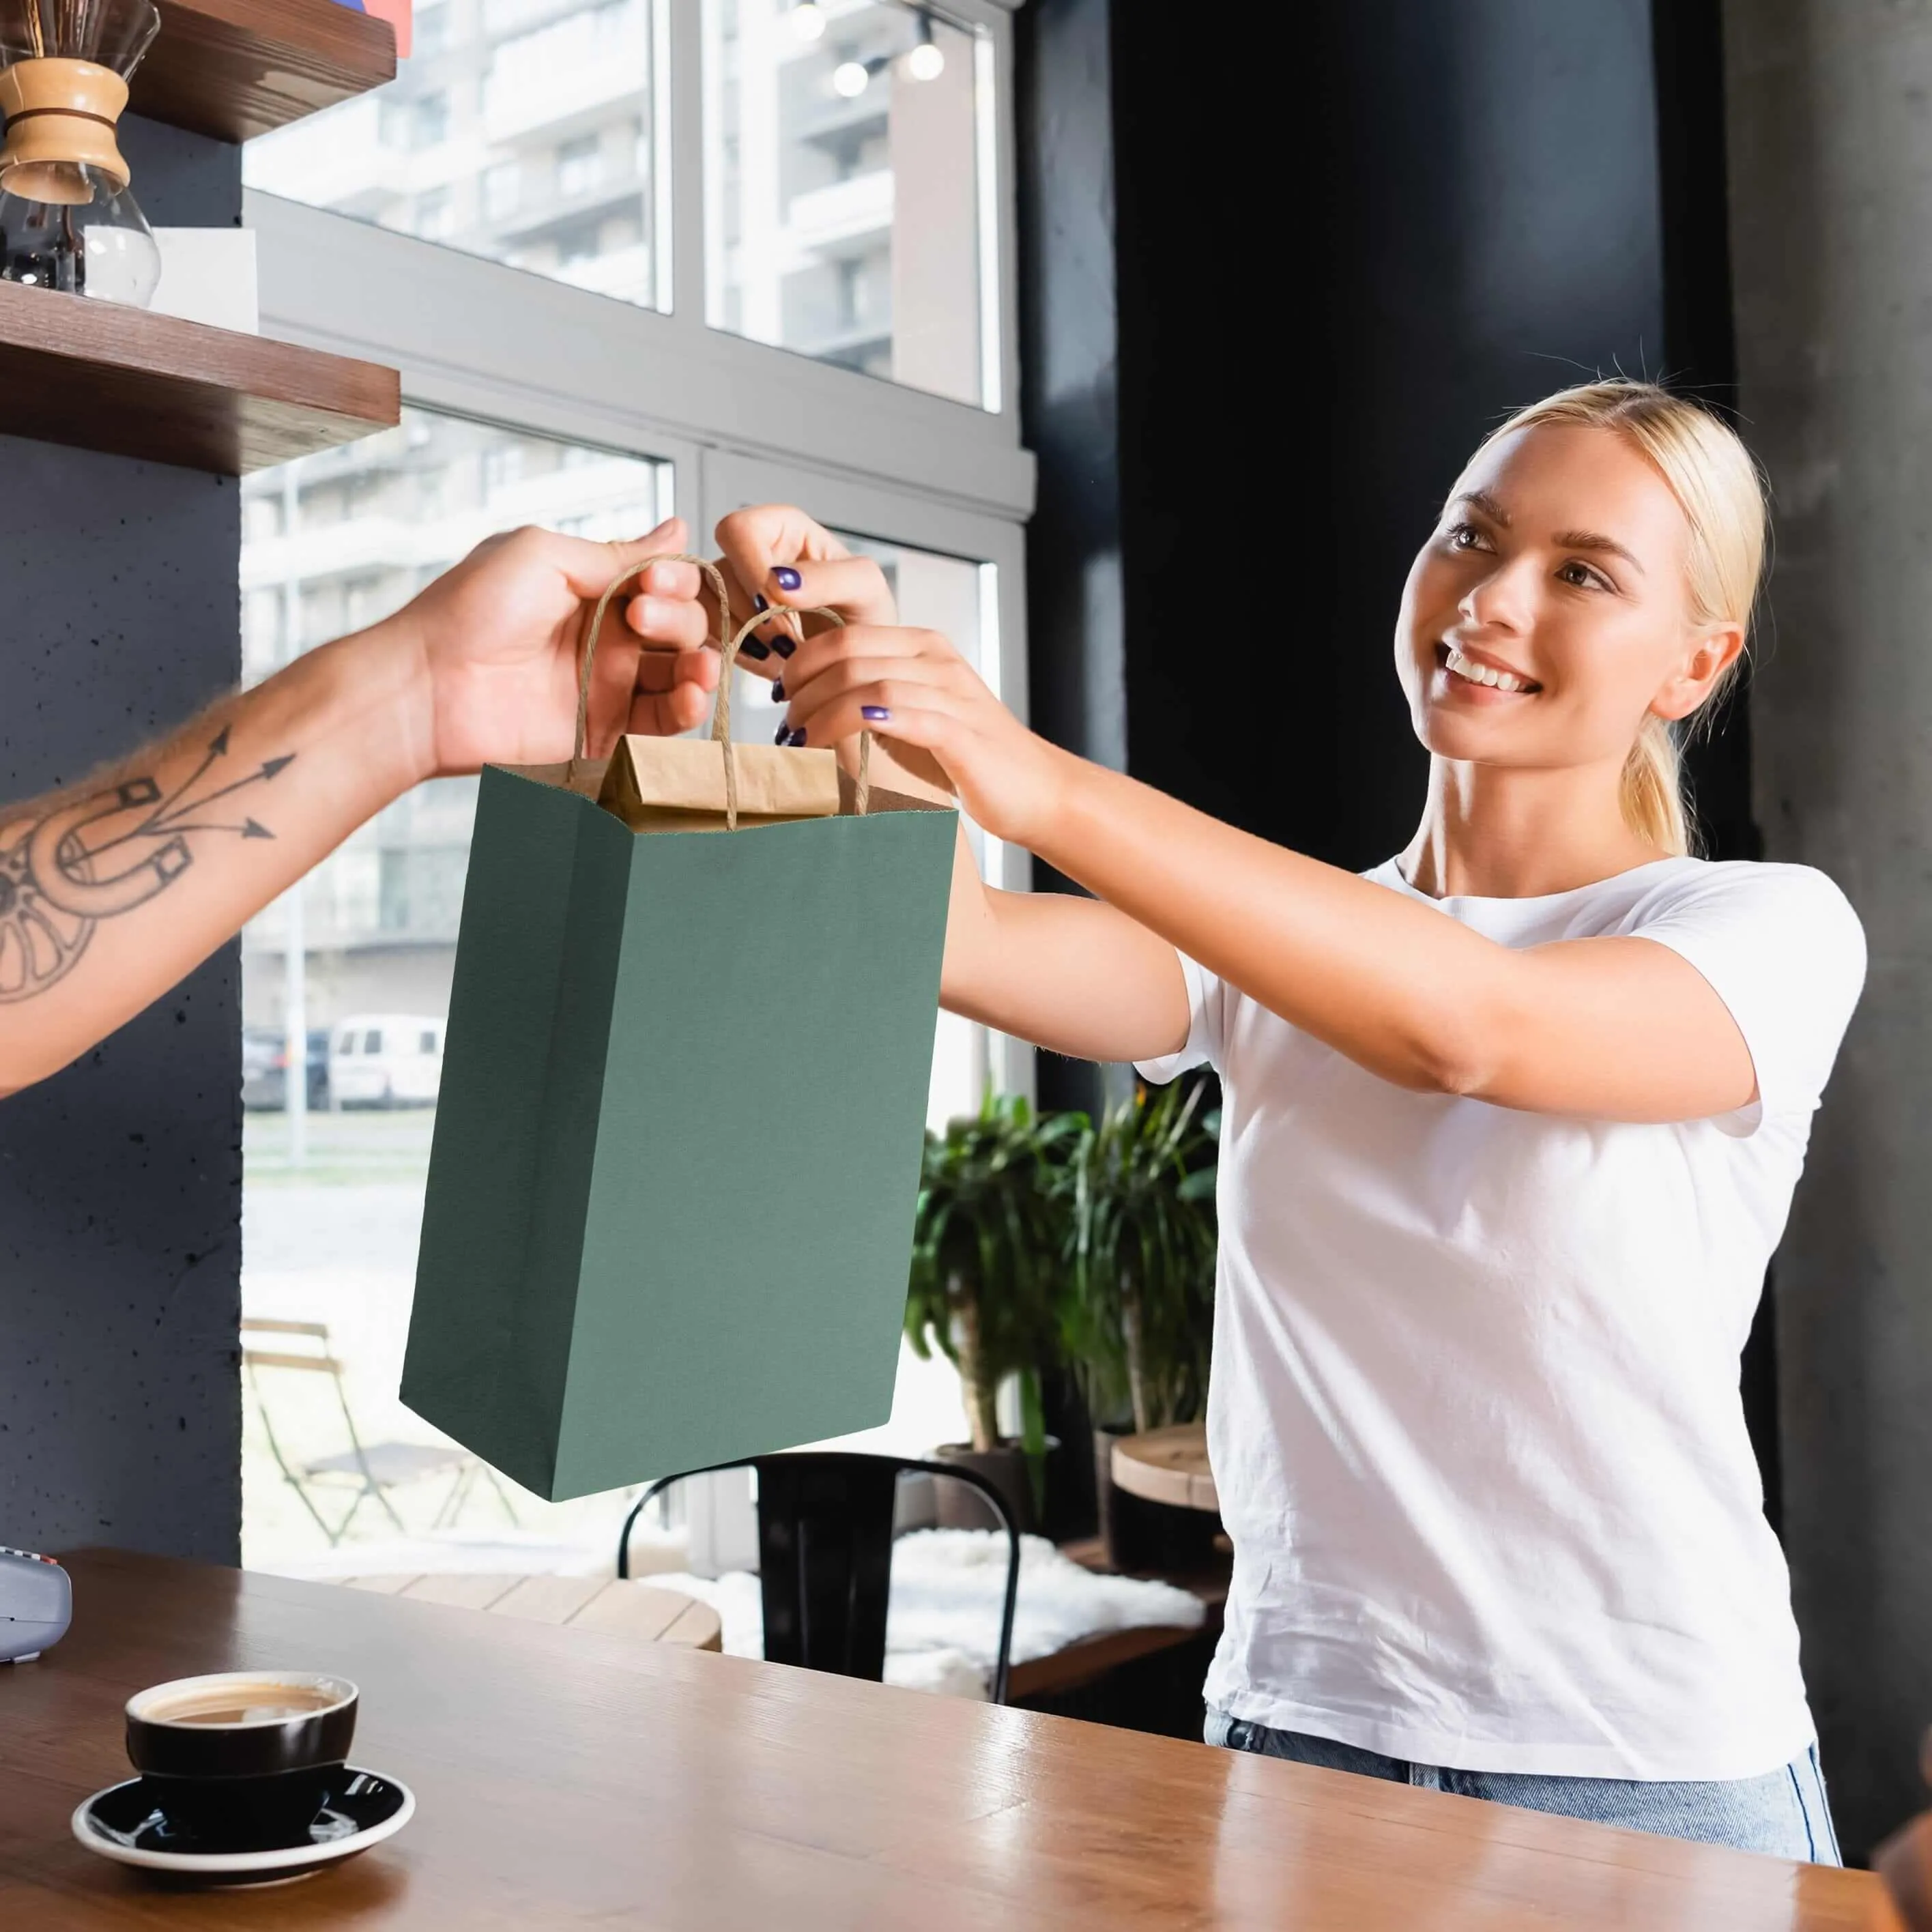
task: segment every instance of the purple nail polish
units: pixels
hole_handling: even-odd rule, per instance
[[[778,726],[774,740],[775,745],[782,746],[786,745],[790,735],[788,724],[782,722]]]
[[[861,706],[861,715],[867,722],[883,722],[890,720],[891,713],[889,707],[876,705],[865,705]]]
[[[740,656],[754,660],[763,660],[769,658],[771,654],[770,647],[753,636],[746,638],[740,646]]]
[[[772,646],[782,659],[789,659],[796,649],[796,640],[787,635],[781,634],[772,639]]]
[[[754,610],[764,611],[770,608],[766,600],[761,595],[754,593]]]
[[[773,680],[771,691],[772,700],[775,703],[784,702],[784,694],[782,677]]]
[[[807,731],[803,727],[792,731],[788,742],[793,747],[803,746],[807,742]]]
[[[788,567],[778,567],[772,574],[779,588],[787,592],[795,592],[801,587],[802,578],[800,572]]]

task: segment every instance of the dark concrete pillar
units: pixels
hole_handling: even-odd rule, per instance
[[[1765,656],[1752,691],[1756,808],[1770,856],[1820,865],[1843,885],[1864,920],[1872,956],[1869,983],[1815,1129],[1810,1164],[1777,1264],[1786,1530],[1809,1679],[1843,1837],[1856,1856],[1924,1799],[1915,1765],[1918,1738],[1932,1715],[1932,14],[1882,0],[1727,0],[1724,10],[1741,410],[1776,491],[1778,533]]]
[[[56,1078],[0,1102],[0,1542],[55,1550],[95,1542],[233,1562],[238,1557],[240,1418],[238,1383],[240,1161],[238,947],[230,944],[170,994]],[[189,715],[238,677],[238,491],[234,480],[0,436],[0,545],[7,608],[0,634],[0,801],[69,782]],[[240,219],[238,150],[166,128],[130,122],[123,135],[143,208],[156,224],[226,226]]]

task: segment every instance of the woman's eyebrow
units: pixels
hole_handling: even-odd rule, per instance
[[[1639,574],[1648,574],[1640,561],[1628,548],[1613,539],[1601,534],[1585,531],[1557,532],[1552,540],[1556,547],[1565,549],[1598,551],[1616,556],[1630,564]]]
[[[1454,500],[1454,503],[1471,505],[1498,526],[1506,529],[1510,526],[1510,518],[1500,502],[1486,490],[1480,489],[1462,493]]]

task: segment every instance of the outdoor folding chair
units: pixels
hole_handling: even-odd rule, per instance
[[[328,1330],[324,1323],[247,1317],[240,1323],[244,1343],[243,1364],[268,1446],[275,1462],[332,1547],[340,1543],[364,1502],[373,1498],[400,1534],[409,1533],[390,1499],[390,1492],[437,1476],[449,1474],[452,1484],[431,1527],[442,1529],[456,1521],[479,1475],[488,1483],[512,1524],[518,1520],[513,1505],[493,1470],[458,1447],[394,1442],[363,1443],[347,1399],[340,1363],[330,1349]],[[261,1372],[288,1370],[327,1375],[332,1381],[350,1447],[334,1454],[294,1461],[285,1453],[262,1388]],[[350,1486],[354,1490],[347,1509],[332,1526],[318,1504],[316,1493]],[[316,1346],[256,1348],[247,1346],[250,1335],[295,1338]]]

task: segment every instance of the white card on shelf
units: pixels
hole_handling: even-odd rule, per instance
[[[160,280],[149,307],[152,311],[232,331],[253,334],[259,332],[256,238],[251,230],[234,228],[158,226],[152,230],[161,256]]]

